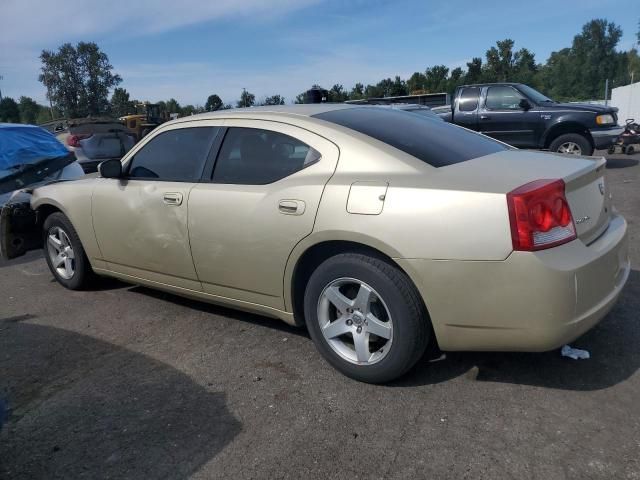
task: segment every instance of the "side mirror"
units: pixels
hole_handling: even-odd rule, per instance
[[[521,99],[519,102],[519,107],[524,110],[527,111],[530,109],[531,109],[531,105],[529,101],[526,99]]]
[[[101,177],[106,178],[120,178],[122,175],[122,165],[120,160],[114,159],[110,159],[100,163],[98,166],[98,171]]]

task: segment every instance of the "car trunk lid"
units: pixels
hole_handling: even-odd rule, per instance
[[[575,222],[577,237],[587,244],[591,243],[607,228],[611,215],[611,200],[605,177],[606,160],[604,158],[564,155],[546,152],[523,151],[514,149],[481,157],[435,170],[428,181],[432,181],[441,188],[506,194],[528,183],[542,179],[562,179],[565,183],[566,196]]]

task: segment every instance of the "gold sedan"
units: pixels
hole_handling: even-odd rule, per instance
[[[443,350],[542,351],[557,348],[593,327],[611,308],[629,276],[625,220],[613,209],[604,176],[604,159],[520,151],[481,135],[423,115],[386,108],[348,105],[307,105],[229,110],[185,118],[164,124],[152,132],[120,161],[102,162],[99,176],[44,186],[35,190],[31,202],[35,220],[30,235],[44,235],[46,259],[56,280],[69,289],[82,289],[97,274],[274,317],[294,325],[306,325],[319,351],[334,367],[349,376],[367,382],[387,382],[403,374],[416,363],[431,340]],[[3,245],[18,244],[11,237],[13,218],[3,218]],[[25,228],[21,228],[22,242],[29,244]]]

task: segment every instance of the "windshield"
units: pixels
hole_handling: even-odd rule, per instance
[[[555,101],[547,97],[541,93],[534,89],[526,85],[522,84],[517,87],[521,90],[522,94],[523,93],[533,101],[536,103],[555,103]]]

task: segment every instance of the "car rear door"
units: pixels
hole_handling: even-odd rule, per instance
[[[461,87],[457,101],[454,106],[454,123],[472,130],[478,130],[478,115],[480,95],[481,91],[479,87]]]
[[[493,85],[486,88],[483,96],[481,109],[479,113],[479,128],[480,132],[516,147],[528,148],[537,147],[536,134],[540,121],[540,116],[531,109],[525,110],[520,105],[520,100],[527,98],[511,85]]]
[[[117,273],[192,290],[201,290],[191,255],[188,232],[188,201],[190,192],[200,179],[212,147],[222,129],[200,122],[184,122],[156,133],[127,159],[123,179],[98,179],[93,193],[92,202],[93,225],[102,256],[109,270]]]
[[[205,292],[222,297],[268,306],[279,309],[284,308],[283,291],[283,278],[287,260],[295,245],[312,231],[316,214],[325,185],[333,173],[338,162],[339,150],[332,142],[307,130],[283,123],[257,120],[228,119],[224,125],[228,128],[216,160],[207,179],[193,188],[189,197],[189,229],[191,249],[196,270]]]

